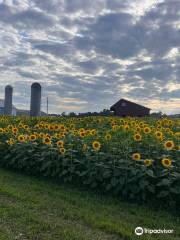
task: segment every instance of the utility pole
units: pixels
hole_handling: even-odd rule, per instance
[[[49,101],[47,96],[47,116],[48,114],[48,109],[49,111],[48,107],[49,108],[48,104],[49,106]]]

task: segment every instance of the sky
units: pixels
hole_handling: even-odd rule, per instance
[[[121,98],[127,99],[151,108],[151,112],[161,111],[167,114],[180,113],[180,0],[59,0],[0,0],[0,98],[4,98],[4,87],[8,84],[13,85],[13,103],[17,108],[29,109],[30,101],[30,90],[32,82],[39,82],[42,86],[42,110],[46,110],[46,98],[49,97],[49,113],[98,111],[107,109]]]

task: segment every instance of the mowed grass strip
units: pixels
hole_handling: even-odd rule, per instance
[[[108,239],[115,240],[129,240],[140,239],[144,240],[159,239],[172,239],[176,240],[180,239],[180,218],[165,210],[159,210],[131,203],[128,203],[86,190],[78,189],[62,183],[23,175],[0,169],[0,240],[23,240],[27,239],[36,240],[62,240],[104,240]],[[134,233],[134,229],[138,226],[155,229],[161,228],[174,229],[174,235],[162,234],[151,235],[145,234],[138,238]]]

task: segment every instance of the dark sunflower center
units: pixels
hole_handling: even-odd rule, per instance
[[[165,164],[168,165],[170,164],[169,160],[165,160]]]
[[[167,147],[171,147],[172,145],[171,141],[170,143],[169,141],[166,145]]]

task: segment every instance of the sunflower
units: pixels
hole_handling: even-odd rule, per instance
[[[101,147],[101,146],[100,142],[96,141],[95,140],[92,144],[93,149],[96,151],[98,151]]]
[[[49,130],[53,131],[54,129],[54,125],[49,125]]]
[[[29,130],[29,126],[28,125],[24,125],[23,127],[25,130]]]
[[[54,135],[54,138],[58,138],[58,134],[57,131]]]
[[[39,125],[39,129],[42,129],[43,128],[43,124],[40,123]]]
[[[173,121],[172,120],[168,120],[168,125],[172,125],[173,123]]]
[[[164,137],[162,132],[160,131],[156,131],[155,134],[157,140],[162,141]]]
[[[174,147],[174,142],[171,140],[167,141],[164,143],[164,148],[167,150],[172,150]]]
[[[64,146],[64,142],[62,140],[58,140],[60,141],[56,141],[58,142],[56,143],[58,147],[63,147]]]
[[[159,136],[161,137],[156,137],[158,141],[163,141],[164,137],[163,139],[163,136]]]
[[[9,145],[13,145],[15,141],[13,140],[15,139],[11,138],[5,142]]]
[[[15,135],[18,131],[18,128],[14,127],[13,126],[12,131]]]
[[[174,150],[178,150],[176,151],[180,150],[180,146],[176,146],[175,145]]]
[[[118,125],[113,125],[112,128],[113,131],[117,131],[118,127]]]
[[[31,134],[29,137],[30,142],[31,141],[35,141],[37,138],[38,137],[34,134]]]
[[[3,128],[0,128],[0,133],[1,135],[4,131]]]
[[[64,138],[65,137],[65,133],[61,133],[61,138]]]
[[[86,134],[89,135],[90,135],[90,130],[88,130],[90,129],[86,130]]]
[[[147,166],[148,166],[152,165],[153,161],[150,159],[145,159],[144,161],[144,165]]]
[[[25,142],[25,140],[26,140],[24,135],[19,135],[18,137],[18,141],[21,142]]]
[[[148,127],[145,127],[143,130],[145,134],[149,134],[151,131],[152,130]]]
[[[51,135],[47,133],[46,133],[45,137],[51,138]]]
[[[50,145],[51,144],[51,140],[50,137],[46,137],[43,139],[43,143],[47,145]]]
[[[61,147],[59,150],[59,151],[61,154],[65,154],[66,150],[64,147]]]
[[[141,126],[139,127],[144,127],[144,123],[142,122],[141,121],[139,125]]]
[[[75,130],[71,130],[71,134],[74,136],[78,135],[77,134],[77,131]]]
[[[40,138],[44,138],[45,137],[45,133],[41,132],[38,134]]]
[[[136,133],[133,137],[135,141],[141,141],[142,137],[139,133]]]
[[[79,136],[83,138],[86,136],[86,132],[84,131],[80,131]]]
[[[177,137],[180,137],[180,132],[176,132],[174,135]]]
[[[172,161],[171,160],[167,158],[163,158],[161,162],[163,166],[168,168],[169,167],[172,165]]]
[[[126,131],[128,131],[130,128],[128,124],[127,124],[123,126],[123,129]]]
[[[159,138],[163,136],[162,132],[160,131],[156,131],[155,134],[156,137]]]
[[[65,126],[64,125],[60,125],[59,127],[60,131],[65,131]]]
[[[85,129],[84,128],[80,128],[79,131],[80,132],[85,132]]]
[[[59,129],[59,125],[57,124],[54,125],[54,130],[58,131],[57,130]]]
[[[134,121],[133,121],[131,122],[131,126],[133,126],[137,123]]]
[[[8,130],[12,130],[12,126],[13,127],[10,123],[7,127]]]
[[[162,126],[157,126],[156,129],[157,127],[157,131],[161,131],[162,130]]]
[[[109,139],[110,141],[112,137],[111,134],[107,133],[105,136],[105,140],[109,141]]]
[[[96,129],[92,129],[90,133],[92,135],[96,135],[97,132]]]
[[[166,128],[165,131],[168,133],[171,131],[170,128]]]
[[[8,129],[6,128],[4,128],[4,132],[7,133],[8,133]]]
[[[138,126],[136,126],[135,129],[136,132],[140,132],[141,130],[142,129]]]
[[[70,124],[70,129],[75,129],[75,124]]]
[[[18,126],[19,128],[23,128],[23,124],[21,123],[19,123]]]
[[[141,157],[140,153],[133,153],[132,158],[134,160],[140,160],[141,158]]]

